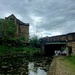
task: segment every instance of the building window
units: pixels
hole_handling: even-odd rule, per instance
[[[13,17],[12,19],[11,17],[10,20],[14,21]]]

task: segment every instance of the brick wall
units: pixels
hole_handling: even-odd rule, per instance
[[[26,40],[28,40],[29,36],[29,26],[21,25],[20,28],[21,31],[19,32],[25,35]]]

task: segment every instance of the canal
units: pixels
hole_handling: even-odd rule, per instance
[[[40,56],[36,57],[16,57],[4,58],[0,58],[0,75],[47,75],[47,72],[49,68],[50,64],[52,60],[52,57]]]

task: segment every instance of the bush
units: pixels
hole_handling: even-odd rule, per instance
[[[38,38],[37,37],[36,35],[34,38],[33,36],[30,40],[30,45],[33,47],[40,48],[40,42]]]

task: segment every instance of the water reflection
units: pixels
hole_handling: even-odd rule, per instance
[[[28,66],[29,74],[30,75],[47,75],[47,71],[46,73],[45,71],[40,68],[42,67],[37,67],[33,65],[36,65],[32,62],[30,62]]]
[[[13,57],[9,58],[1,58],[0,61],[0,75],[4,75],[2,74],[7,75],[47,75],[47,71],[44,70],[48,70],[49,64],[48,66],[48,62],[50,65],[50,61],[46,58],[47,59],[43,58],[42,59],[42,60],[38,59],[40,58],[36,58],[35,61],[31,62],[24,57],[25,58],[19,58],[21,57],[15,58],[11,58]],[[36,61],[36,59],[37,59],[39,60]]]

